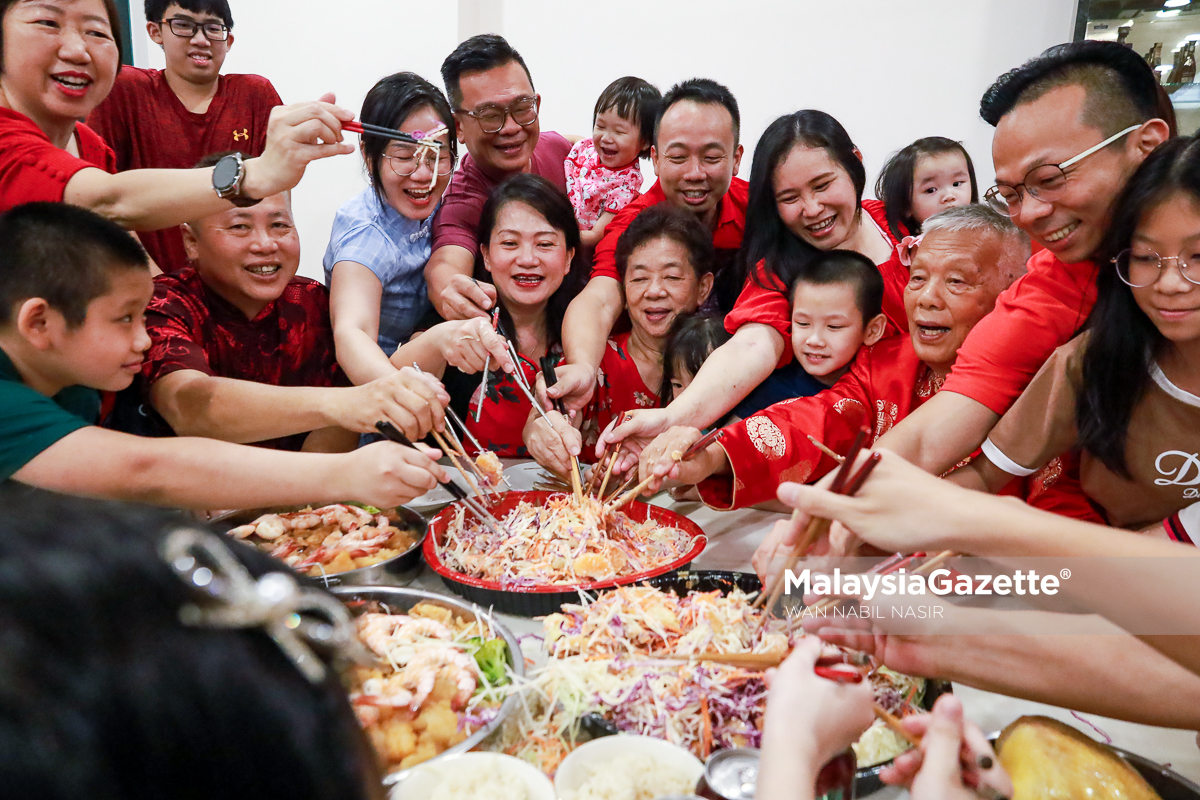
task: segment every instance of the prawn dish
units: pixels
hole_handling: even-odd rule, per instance
[[[377,564],[410,550],[419,542],[420,534],[409,527],[396,510],[387,511],[347,504],[334,504],[314,509],[307,508],[296,511],[264,514],[249,523],[232,528],[227,535],[246,540],[300,572],[312,576],[334,574]]]
[[[624,732],[657,737],[686,748],[703,761],[715,750],[736,747],[760,747],[767,696],[763,670],[705,661],[685,661],[689,654],[786,654],[804,634],[784,619],[771,618],[762,626],[762,610],[750,608],[750,597],[736,588],[729,592],[692,592],[683,597],[648,586],[618,588],[585,605],[568,604],[542,621],[547,664],[522,681],[530,699],[506,731],[501,746],[510,754],[530,760],[551,775],[577,742],[585,716],[598,714]],[[915,703],[924,681],[879,669],[871,678],[877,699],[898,716]],[[867,745],[880,761],[890,759],[908,746],[888,751],[886,743]]]
[[[537,586],[567,586],[612,580],[662,569],[686,556],[696,545],[694,534],[649,518],[639,522],[622,511],[610,511],[600,499],[588,495],[580,499],[565,493],[550,493],[540,502],[522,499],[499,519],[499,528],[491,530],[456,504],[442,513],[450,515],[443,535],[434,538],[435,554],[445,567],[460,574],[497,583],[502,589],[513,590]]]
[[[490,723],[499,713],[505,694],[500,688],[510,681],[507,643],[479,618],[458,616],[452,609],[426,602],[418,603],[405,614],[392,614],[380,602],[368,601],[355,621],[359,637],[378,659],[378,665],[371,667],[355,666],[347,676],[353,708],[374,747],[385,773],[410,767],[440,755]]]

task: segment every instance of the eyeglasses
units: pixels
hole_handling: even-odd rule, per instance
[[[525,127],[533,124],[538,119],[538,106],[540,99],[539,95],[518,97],[507,108],[496,105],[485,105],[473,111],[458,109],[461,113],[475,119],[484,133],[497,133],[503,128],[509,116],[520,126]]]
[[[174,35],[184,38],[193,38],[199,30],[203,30],[205,37],[211,42],[227,41],[230,29],[222,23],[214,22],[199,23],[186,17],[173,17],[165,21]]]
[[[1138,124],[1129,127],[1106,139],[1098,144],[1059,164],[1046,164],[1035,167],[1026,174],[1022,183],[1013,186],[997,184],[988,189],[984,196],[984,200],[992,209],[1005,216],[1011,217],[1017,214],[1023,199],[1022,189],[1035,198],[1044,202],[1051,202],[1057,198],[1066,184],[1066,168],[1073,166],[1088,156],[1115,142],[1142,126]]]
[[[1154,284],[1159,278],[1167,261],[1174,261],[1182,277],[1190,283],[1200,285],[1200,253],[1193,252],[1186,255],[1186,250],[1174,257],[1161,257],[1155,251],[1126,249],[1112,259],[1121,280],[1132,288],[1143,288]]]
[[[438,149],[409,147],[404,149],[398,148],[393,152],[384,156],[393,172],[400,177],[407,177],[413,175],[423,163],[438,176],[444,176],[450,174],[454,167],[453,159],[449,156],[442,158]],[[423,154],[418,154],[418,150],[424,150]]]

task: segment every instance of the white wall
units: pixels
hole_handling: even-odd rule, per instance
[[[627,73],[646,78],[665,90],[674,82],[697,75],[727,83],[740,102],[746,153],[740,175],[748,179],[754,141],[774,117],[805,107],[827,110],[843,123],[864,154],[871,184],[888,154],[921,136],[942,135],[963,141],[974,158],[981,187],[991,185],[990,128],[978,118],[978,98],[995,77],[1055,43],[1071,39],[1077,0],[606,0],[438,0],[422,3],[393,0],[345,0],[332,6],[293,0],[240,0],[234,3],[236,41],[225,70],[263,74],[272,80],[286,103],[336,90],[340,103],[354,110],[377,78],[402,69],[414,70],[440,85],[437,67],[460,39],[486,28],[503,34],[525,57],[543,100],[542,128],[588,135],[595,98],[608,82]],[[364,184],[360,159],[346,156],[313,165],[293,196],[304,249],[302,274],[318,277],[333,213]],[[134,50],[138,65],[162,66],[161,51],[141,34]]]

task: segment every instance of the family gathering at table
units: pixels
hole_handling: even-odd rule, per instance
[[[395,509],[460,478],[474,484],[474,455],[534,461],[566,488],[619,486],[633,498],[668,492],[672,508],[705,524],[708,562],[753,569],[770,592],[787,557],[949,553],[990,558],[1109,557],[1112,592],[1063,583],[1073,602],[1111,627],[1105,635],[913,635],[866,620],[805,619],[803,643],[769,677],[758,798],[815,797],[818,773],[873,722],[869,684],[826,680],[813,672],[824,643],[859,652],[895,671],[1142,725],[1200,732],[1200,581],[1182,588],[1118,564],[1156,558],[1200,565],[1200,479],[1200,139],[1178,133],[1170,101],[1142,56],[1118,42],[1062,43],[996,77],[975,112],[993,127],[994,186],[980,187],[964,145],[936,134],[896,144],[872,192],[854,134],[825,111],[804,108],[774,119],[756,142],[745,181],[740,107],[718,72],[661,87],[617,69],[595,104],[590,137],[539,128],[543,99],[515,41],[484,33],[458,43],[434,77],[401,71],[376,81],[356,114],[327,97],[284,105],[268,78],[221,71],[236,37],[228,0],[145,0],[148,35],[166,57],[164,70],[120,66],[125,46],[114,0],[0,0],[0,618],[0,777],[20,796],[177,796],[178,782],[194,782],[196,796],[382,797],[379,768],[338,680],[306,681],[262,614],[206,628],[188,624],[179,610],[189,596],[159,552],[186,512],[358,505]],[[920,742],[881,776],[920,799],[1014,794],[995,753],[953,694],[900,722]],[[302,257],[291,193],[323,158],[364,170],[369,184],[336,211],[319,281],[297,276]],[[258,578],[290,567],[231,540],[229,556]],[[754,530],[740,551],[706,526],[737,518]],[[1177,635],[1139,629],[1137,614],[1166,616]]]

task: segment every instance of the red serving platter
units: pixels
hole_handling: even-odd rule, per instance
[[[492,606],[504,613],[532,616],[554,612],[563,603],[577,600],[579,591],[598,591],[637,583],[681,569],[702,553],[707,545],[707,539],[702,529],[695,523],[683,516],[664,508],[634,501],[620,510],[637,523],[652,519],[660,524],[681,529],[691,538],[692,547],[678,559],[654,569],[613,579],[572,584],[550,584],[526,586],[507,586],[496,581],[474,577],[455,571],[441,561],[437,548],[444,541],[447,529],[460,504],[454,503],[442,509],[429,523],[429,534],[424,541],[423,550],[426,562],[451,590],[478,603]],[[495,517],[501,518],[522,503],[543,504],[548,498],[565,493],[546,491],[514,491],[504,493],[495,499],[479,499]],[[476,516],[468,509],[464,509],[465,520]]]

